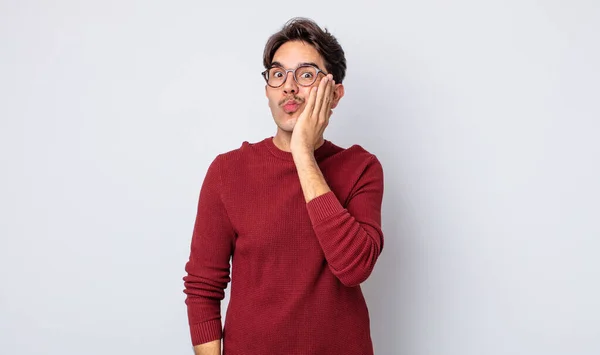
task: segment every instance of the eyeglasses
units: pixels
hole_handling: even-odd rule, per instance
[[[295,69],[285,69],[280,66],[273,66],[261,73],[267,83],[270,87],[277,88],[283,85],[287,79],[288,75],[288,72],[292,72],[294,79],[299,86],[310,86],[316,82],[319,73],[328,74],[314,65],[305,64],[299,66]]]

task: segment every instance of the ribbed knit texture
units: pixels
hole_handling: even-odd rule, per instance
[[[315,157],[331,191],[306,203],[291,153],[278,150],[271,137],[257,143],[244,142],[240,148],[218,156],[209,167],[201,189],[184,284],[192,344],[197,345],[223,337],[223,355],[373,355],[368,311],[360,286],[370,275],[383,247],[383,234],[381,228],[381,207],[383,192],[383,170],[376,157],[357,145],[343,149],[326,140],[315,152]],[[230,280],[231,292],[223,331],[221,322],[220,303]]]

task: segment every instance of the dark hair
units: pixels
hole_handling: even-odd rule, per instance
[[[334,79],[337,83],[341,83],[345,77],[346,69],[346,61],[344,52],[341,46],[335,37],[325,29],[321,29],[315,22],[307,18],[296,17],[288,21],[279,32],[277,32],[270,37],[266,43],[263,55],[263,64],[267,70],[272,63],[273,57],[280,46],[289,41],[302,41],[313,46],[324,60],[327,72],[331,73]]]

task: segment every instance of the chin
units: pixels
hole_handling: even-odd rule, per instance
[[[282,130],[286,132],[292,132],[295,126],[297,119],[298,118],[293,116],[291,117],[287,116],[289,117],[284,117],[277,120],[277,126]]]

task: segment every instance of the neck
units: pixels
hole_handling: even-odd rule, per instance
[[[291,152],[291,142],[292,132],[284,131],[278,128],[277,132],[273,139],[273,142],[277,148],[283,151],[287,152]],[[318,140],[316,146],[315,144],[314,150],[318,149],[319,147],[323,145],[324,141],[323,135],[321,135]]]

